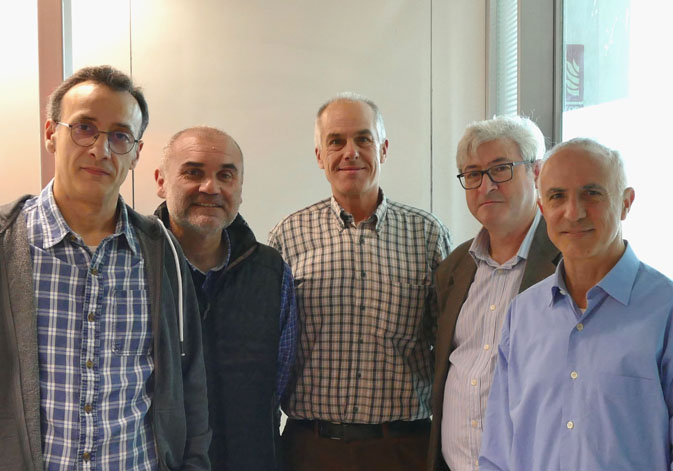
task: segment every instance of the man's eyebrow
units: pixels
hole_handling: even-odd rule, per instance
[[[509,162],[512,160],[506,157],[497,157],[487,163],[487,168],[489,168],[500,163]],[[476,165],[468,165],[463,170],[463,171],[467,171],[480,168]]]
[[[565,193],[567,190],[563,188],[559,187],[551,187],[545,191],[545,195],[548,195],[558,193]]]
[[[127,123],[115,122],[117,123],[113,123],[113,127],[111,128],[123,128],[127,130],[132,133],[134,131],[133,130],[132,126]],[[95,118],[88,115],[83,115],[75,118],[75,122],[87,121],[94,122],[99,121]]]
[[[582,189],[585,190],[600,190],[601,192],[605,192],[607,191],[605,187],[596,183],[590,183],[588,184],[583,186]]]
[[[188,161],[186,161],[181,164],[181,167],[191,167],[200,168],[204,167],[204,164],[200,162]]]
[[[238,172],[238,168],[235,164],[231,163],[226,163],[221,165],[220,169],[225,170],[234,170],[237,172]]]

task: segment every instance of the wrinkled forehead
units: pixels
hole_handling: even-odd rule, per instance
[[[89,81],[85,81],[72,87],[63,97],[61,105],[61,119],[65,121],[71,121],[83,118],[107,124],[115,123],[130,129],[136,134],[139,132],[142,121],[142,114],[138,101],[126,90],[115,90],[105,85]]]
[[[195,133],[186,133],[178,138],[172,145],[168,153],[168,165],[181,165],[187,162],[196,162],[207,165],[218,167],[225,164],[233,164],[238,168],[242,168],[242,156],[238,147],[232,139],[224,135],[193,132]]]
[[[618,184],[616,170],[610,159],[605,156],[591,152],[581,147],[569,146],[561,149],[548,157],[543,163],[539,179],[540,187],[556,186],[567,189],[578,188],[594,185],[606,188],[611,188]]]
[[[369,105],[363,102],[350,100],[339,100],[332,103],[326,107],[321,116],[319,122],[323,134],[328,133],[343,132],[355,130],[359,131],[364,130],[368,130],[375,135],[375,116],[374,112]]]

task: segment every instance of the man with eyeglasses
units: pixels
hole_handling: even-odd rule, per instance
[[[0,429],[2,433],[0,469],[40,470],[76,469],[107,470],[210,469],[208,451],[210,436],[198,306],[189,271],[178,244],[157,219],[142,217],[125,204],[119,193],[120,186],[137,163],[148,118],[148,108],[143,95],[127,75],[109,66],[83,68],[61,84],[50,96],[44,137],[46,147],[55,157],[55,178],[35,197],[26,196],[0,208]]]
[[[497,117],[469,124],[458,146],[456,158],[459,171],[458,179],[466,192],[466,201],[471,213],[483,226],[475,238],[458,246],[436,270],[436,287],[440,311],[435,352],[435,372],[432,401],[433,418],[428,461],[428,471],[445,470],[458,471],[477,470],[484,414],[496,361],[501,325],[509,303],[516,294],[553,273],[560,254],[548,239],[545,224],[536,206],[535,179],[545,147],[543,134],[531,120],[520,117]]]

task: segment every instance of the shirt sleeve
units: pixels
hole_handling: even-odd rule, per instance
[[[282,284],[280,319],[280,335],[278,351],[278,360],[276,396],[278,402],[280,402],[288,382],[294,362],[296,352],[297,334],[297,312],[293,278],[289,267],[285,262]]]
[[[485,419],[485,424],[479,460],[479,471],[509,471],[509,465],[513,428],[509,408],[508,372],[509,368],[510,332],[510,323],[512,307],[510,308],[503,325],[498,351],[498,359],[491,389],[487,404]]]

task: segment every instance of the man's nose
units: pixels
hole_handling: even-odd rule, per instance
[[[214,194],[218,193],[219,189],[219,185],[214,177],[205,177],[201,182],[199,189],[200,192],[210,194]]]
[[[107,134],[101,133],[95,138],[88,151],[98,160],[110,158],[111,152]]]
[[[482,176],[482,180],[480,186],[476,189],[479,191],[486,193],[488,193],[494,189],[498,188],[498,184],[494,183],[486,172]]]
[[[568,198],[566,202],[565,209],[565,215],[566,219],[573,221],[577,221],[583,219],[586,215],[584,204],[578,196],[573,196]]]
[[[344,149],[344,157],[348,159],[354,159],[359,157],[359,151],[354,141],[349,139],[346,143]]]

